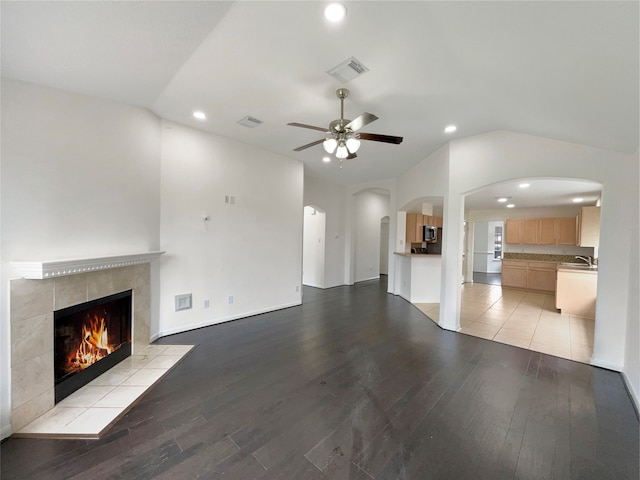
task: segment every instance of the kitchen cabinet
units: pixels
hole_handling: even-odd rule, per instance
[[[522,244],[537,245],[538,243],[538,229],[539,219],[522,219]]]
[[[557,274],[556,308],[560,310],[562,314],[569,314],[583,317],[594,318],[597,293],[597,271],[580,269],[565,268],[559,266]]]
[[[532,261],[505,259],[502,263],[502,286],[520,288],[539,291],[550,292],[555,292],[556,286],[556,272],[557,264],[553,262]]]
[[[551,292],[555,292],[556,286],[557,264],[554,262],[532,262],[528,262],[527,277],[527,289]]]
[[[502,263],[502,277],[501,275],[502,286],[521,288],[527,288],[527,262],[511,260],[503,260]]]
[[[577,245],[576,217],[562,217],[556,219],[556,245]]]
[[[418,214],[412,213],[406,213],[406,244],[419,242],[423,241],[422,240],[421,236],[419,241],[417,238],[417,220]],[[421,221],[422,223],[422,215],[420,215]]]
[[[442,228],[443,222],[442,217],[432,216],[415,213],[406,213],[406,224],[405,241],[407,244],[412,243],[418,243],[423,241],[423,231],[422,227],[425,225],[438,227]]]
[[[505,243],[510,244],[522,244],[522,219],[507,219],[505,223]]]
[[[556,234],[557,220],[559,219],[553,218],[539,218],[538,221],[538,245],[556,245]]]
[[[506,233],[505,240],[507,244],[542,245],[577,245],[576,219],[572,217],[561,217],[559,218],[551,217],[549,218],[532,218],[510,219],[506,219]]]
[[[600,225],[600,207],[596,206],[590,206],[588,207],[582,207],[580,213],[577,218],[578,228],[578,245],[584,247],[599,247]]]

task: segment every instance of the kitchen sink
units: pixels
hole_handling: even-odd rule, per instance
[[[562,262],[561,262],[559,265],[565,267],[574,268],[572,269],[591,270],[596,270],[598,269],[597,265],[594,265],[590,266],[585,263]]]

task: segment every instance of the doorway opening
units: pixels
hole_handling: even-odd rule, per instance
[[[304,211],[303,234],[303,268],[302,283],[305,285],[320,288],[324,288],[325,284],[325,243],[326,213],[315,206],[305,206]]]
[[[473,282],[494,285],[502,285],[502,280],[501,276],[502,266],[504,221],[481,221],[474,223],[473,230]]]

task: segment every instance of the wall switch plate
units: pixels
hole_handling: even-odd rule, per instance
[[[209,308],[210,306],[210,301],[208,300],[204,300],[204,308]]]
[[[229,295],[231,296],[228,296],[228,304],[233,304],[234,300],[234,299],[233,295]]]

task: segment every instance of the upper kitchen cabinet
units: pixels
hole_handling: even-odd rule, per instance
[[[543,245],[556,245],[556,236],[557,218],[542,218],[538,220],[538,244]]]
[[[406,243],[417,243],[423,241],[423,226],[434,226],[442,229],[443,222],[443,218],[441,217],[426,215],[415,213],[406,213]]]
[[[522,244],[522,219],[507,219],[505,223],[505,243],[510,244]]]
[[[587,207],[582,207],[580,212],[576,219],[577,223],[577,245],[584,247],[599,247],[600,223],[600,206],[589,206]]]
[[[412,213],[406,213],[406,244],[412,243],[421,242],[423,238],[418,239],[417,233],[418,231],[417,224],[417,220],[418,214]],[[422,224],[422,215],[419,215],[421,222]]]
[[[577,245],[577,238],[576,217],[562,217],[556,219],[557,223],[556,234],[556,245]]]
[[[572,217],[562,217],[558,218],[553,217],[549,218],[538,218],[506,219],[506,243],[511,244],[538,245],[576,245],[576,219]]]
[[[522,219],[522,244],[535,245],[539,244],[538,235],[539,223],[540,219]]]

